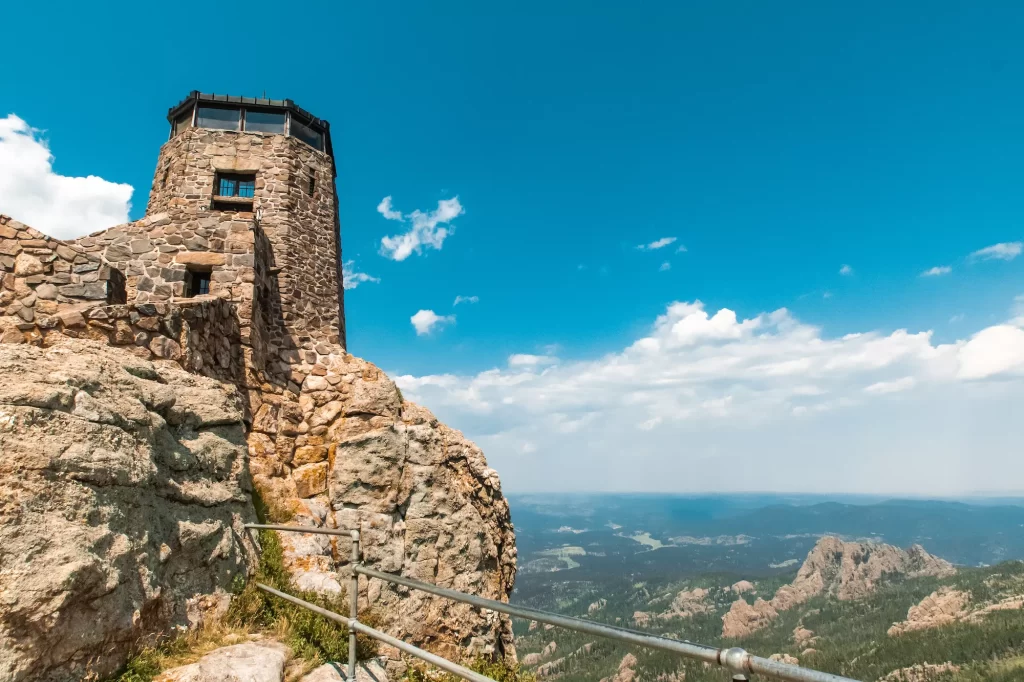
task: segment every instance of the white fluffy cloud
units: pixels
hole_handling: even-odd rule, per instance
[[[664,261],[660,266],[658,270],[662,272],[671,270],[671,263],[668,261]]]
[[[995,244],[978,250],[969,255],[971,260],[1002,260],[1009,261],[1019,256],[1024,248],[1024,242],[1016,241]]]
[[[388,196],[384,197],[377,207],[377,211],[386,219],[391,220],[403,221],[403,216],[401,212],[393,209],[392,206],[392,196]]]
[[[639,250],[658,250],[670,245],[678,240],[676,237],[664,237],[646,244],[641,244],[636,247]]]
[[[1016,412],[1024,396],[1024,319],[991,327],[961,341],[939,344],[928,331],[863,332],[830,337],[783,309],[743,319],[727,308],[711,313],[699,302],[674,302],[652,323],[649,332],[620,350],[597,358],[572,361],[525,354],[510,355],[507,366],[469,375],[398,376],[397,382],[409,398],[423,403],[480,442],[512,490],[788,490],[952,494],[1003,487],[1010,480],[1024,480],[1024,464],[1017,455],[1024,424]],[[523,457],[522,442],[536,443],[536,457]]]
[[[420,310],[409,319],[416,330],[417,335],[427,335],[436,329],[455,322],[455,315],[441,316],[437,315],[433,310]]]
[[[127,184],[112,183],[96,176],[70,177],[55,173],[52,165],[54,158],[41,134],[18,116],[11,114],[0,120],[0,211],[51,236],[64,239],[70,239],[128,221],[133,188]]]
[[[982,379],[1000,375],[1008,375],[1015,374],[1024,376],[1024,330],[1015,325],[1005,324],[989,327],[979,332],[961,349],[958,376],[964,379]]]
[[[952,266],[935,266],[922,272],[921,277],[930,277],[946,275],[952,272]]]
[[[847,264],[843,264],[839,270],[839,274],[844,276],[848,276],[852,275],[854,271],[852,267]]]
[[[387,219],[409,223],[408,232],[382,238],[380,251],[382,255],[396,261],[403,261],[413,254],[421,254],[424,248],[441,249],[444,241],[452,232],[451,221],[465,212],[457,197],[439,201],[436,210],[425,212],[417,210],[404,215],[392,207],[391,196],[386,196],[377,207],[378,212]]]
[[[479,297],[474,295],[468,296],[457,295],[454,301],[453,306],[457,306],[461,303],[467,303],[474,304],[479,302]]]
[[[368,282],[373,283],[379,283],[380,279],[365,273],[356,271],[353,259],[343,263],[343,283],[345,290],[358,288],[359,284]]]
[[[546,355],[520,354],[514,354],[509,356],[508,361],[509,366],[514,367],[536,367],[554,364],[558,361],[557,357]]]

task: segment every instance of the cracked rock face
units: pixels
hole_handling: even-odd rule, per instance
[[[242,525],[253,520],[241,409],[235,389],[170,366],[159,366],[94,342],[67,339],[52,347],[0,345],[0,570],[0,679],[51,682],[103,678],[124,663],[130,646],[151,634],[199,621],[208,608],[223,608],[233,577],[246,571],[251,557]]]
[[[305,379],[301,393],[295,401],[264,396],[264,405],[257,411],[250,440],[251,460],[257,489],[279,506],[290,505],[299,524],[360,530],[364,562],[370,567],[492,599],[507,601],[516,571],[516,550],[509,509],[496,472],[488,467],[482,451],[457,431],[439,422],[428,410],[403,400],[394,383],[373,364],[347,354]],[[372,607],[383,619],[384,629],[393,635],[459,661],[477,654],[514,655],[510,619],[497,614],[361,576],[359,605]],[[287,533],[280,535],[296,585],[307,590],[338,591],[351,553],[348,539]]]

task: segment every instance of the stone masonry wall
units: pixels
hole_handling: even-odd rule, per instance
[[[218,214],[226,214],[251,225],[255,215],[210,210],[216,171],[256,174],[254,205],[260,212],[259,228],[265,233],[272,250],[272,261],[266,265],[276,279],[278,300],[271,302],[272,325],[267,331],[269,345],[281,351],[308,350],[318,343],[345,344],[339,225],[337,218],[333,160],[326,153],[320,152],[294,138],[281,135],[191,128],[169,140],[161,149],[146,215],[168,214],[172,223],[189,230]],[[218,250],[211,242],[209,250]]]
[[[0,336],[7,335],[13,339],[17,337],[19,325],[29,329],[39,316],[53,315],[60,308],[92,305],[121,297],[118,291],[118,276],[98,258],[73,245],[54,239],[4,215],[0,215]]]
[[[193,299],[183,297],[188,268],[211,271],[210,296],[229,300],[235,303],[241,341],[248,347],[255,338],[256,350],[250,365],[261,368],[263,364],[265,335],[262,329],[253,330],[257,282],[266,277],[264,265],[256,262],[254,226],[235,213],[215,212],[184,225],[177,223],[166,213],[160,213],[75,240],[72,244],[94,257],[105,261],[125,275],[127,301],[136,304],[163,302],[186,304]]]
[[[30,324],[19,324],[4,334],[2,342],[9,344],[25,343],[46,347],[58,342],[64,337],[92,340],[119,347],[144,360],[171,360],[187,371],[235,384],[242,384],[245,369],[236,314],[232,302],[209,296],[191,299],[174,304],[162,303],[147,303],[131,305],[106,305],[102,303],[63,308],[52,315],[39,316]],[[0,326],[5,318],[0,317]]]

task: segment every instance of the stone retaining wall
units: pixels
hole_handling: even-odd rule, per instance
[[[91,305],[124,301],[124,290],[120,274],[105,265],[100,258],[89,254],[77,246],[50,237],[7,216],[0,215],[0,317],[13,317],[26,324],[32,324],[38,316],[52,315],[60,309],[76,304]]]
[[[148,360],[171,360],[190,372],[237,384],[246,384],[242,349],[234,306],[230,302],[214,297],[201,297],[176,304],[98,305],[68,308],[53,315],[39,316],[32,323],[15,322],[9,317],[0,317],[0,339],[4,343],[27,343],[44,346],[57,344],[61,337],[88,339],[123,347],[137,357]]]

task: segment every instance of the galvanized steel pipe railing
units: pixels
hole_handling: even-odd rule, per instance
[[[570,629],[635,645],[674,653],[688,658],[724,668],[732,673],[734,680],[744,680],[748,674],[759,674],[787,682],[858,682],[849,678],[755,656],[738,647],[724,649],[681,640],[676,640],[582,619],[509,604],[476,596],[363,566],[359,560],[359,531],[345,531],[297,526],[282,526],[247,524],[246,528],[261,528],[283,531],[348,536],[353,538],[351,604],[351,619],[345,619],[335,614],[333,619],[346,623],[350,620],[359,625],[356,630],[376,638],[377,631],[358,623],[357,617],[358,574],[363,575],[485,609]],[[350,643],[350,680],[354,680],[354,644]],[[404,647],[395,647],[421,658],[427,659],[408,648],[427,653],[403,642]],[[448,668],[442,668],[469,680],[488,680],[469,670],[475,677],[468,677]],[[259,587],[279,596],[288,596],[259,584]],[[292,597],[287,598],[294,603],[302,602]],[[329,612],[314,607],[322,615]],[[449,666],[461,667],[444,659]]]
[[[350,642],[354,639],[356,631],[390,645],[404,652],[419,658],[445,671],[456,675],[471,682],[495,682],[489,678],[434,654],[428,652],[366,625],[353,618],[347,618],[260,583],[256,583],[258,588],[284,600],[307,609],[337,623],[347,626],[350,631]],[[348,672],[348,681],[355,682],[355,667],[353,660],[355,653],[355,646],[350,643],[350,658]]]

